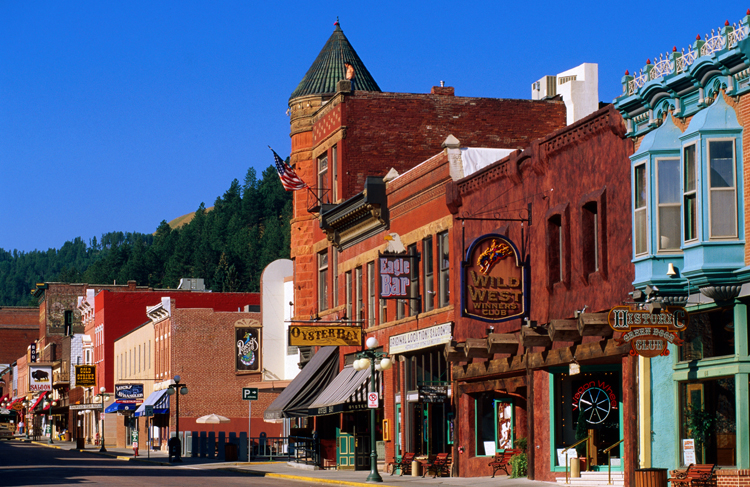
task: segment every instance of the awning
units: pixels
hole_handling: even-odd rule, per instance
[[[141,405],[136,410],[134,416],[139,417],[144,415],[145,410],[145,406],[149,405],[153,406],[153,410],[154,414],[168,414],[170,406],[169,401],[169,396],[167,393],[168,389],[161,390],[152,392]]]
[[[268,407],[264,413],[264,421],[275,421],[287,418],[308,416],[308,407],[331,382],[336,375],[339,361],[337,346],[327,346],[320,349],[305,366],[297,376],[279,395]]]
[[[115,402],[109,406],[105,409],[105,413],[114,413],[122,411],[129,411],[134,412],[137,408],[136,402]]]
[[[367,395],[370,378],[370,367],[357,372],[352,366],[347,366],[338,375],[308,408],[308,414],[312,416],[318,416],[341,413],[339,412],[367,409]],[[376,380],[380,378],[380,374],[376,374]],[[376,381],[376,390],[380,389]]]
[[[30,409],[32,411],[36,410],[37,406],[39,405],[46,395],[48,391],[45,391],[41,393],[35,401]]]

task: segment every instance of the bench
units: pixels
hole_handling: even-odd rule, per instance
[[[436,478],[439,473],[442,477],[444,473],[449,474],[451,462],[450,453],[440,453],[434,456],[430,456],[427,461],[423,465],[423,473],[422,477],[424,478],[429,471],[433,471],[435,475],[433,478]]]
[[[414,461],[415,453],[408,452],[403,455],[399,461],[395,456],[393,462],[388,463],[391,470],[391,475],[393,475],[396,469],[399,469],[401,477],[404,473],[411,474],[412,461]]]
[[[493,479],[498,470],[504,470],[507,476],[511,474],[508,470],[510,459],[515,455],[523,452],[519,449],[505,449],[504,451],[496,454],[494,460],[488,464],[493,470],[492,477]]]
[[[672,487],[708,487],[713,483],[716,464],[692,464],[684,471],[675,470],[671,472],[672,477],[667,479],[667,482],[672,482]]]

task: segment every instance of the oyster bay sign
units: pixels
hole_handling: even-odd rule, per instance
[[[667,306],[663,308],[649,310],[639,309],[636,304],[632,306],[617,306],[610,310],[608,317],[608,323],[613,330],[623,333],[621,337],[615,339],[618,344],[631,343],[630,355],[640,355],[646,357],[653,357],[661,355],[669,355],[668,342],[680,345],[682,341],[677,334],[686,329],[688,322],[688,313],[684,308],[676,306]]]

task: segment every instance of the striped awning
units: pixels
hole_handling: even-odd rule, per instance
[[[146,399],[136,410],[134,414],[135,417],[144,416],[145,408],[148,405],[153,406],[153,410],[154,414],[168,414],[170,406],[169,400],[168,389],[162,389],[164,390],[153,391]]]

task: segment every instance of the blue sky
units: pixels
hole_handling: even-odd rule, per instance
[[[201,202],[209,206],[227,190],[233,178],[242,181],[251,165],[260,172],[273,162],[267,144],[285,157],[290,149],[287,100],[331,34],[337,15],[342,29],[383,91],[425,93],[442,80],[455,88],[455,95],[529,99],[531,82],[587,62],[599,63],[599,99],[609,102],[621,92],[620,80],[626,68],[633,72],[661,53],[687,47],[696,37],[745,16],[746,7],[727,3],[682,2],[474,2],[463,8],[458,2],[224,2],[220,1],[104,2],[0,2],[0,249],[27,251],[61,247],[64,242],[81,236],[85,241],[110,231],[153,232],[161,220],[168,220],[196,210]]]

